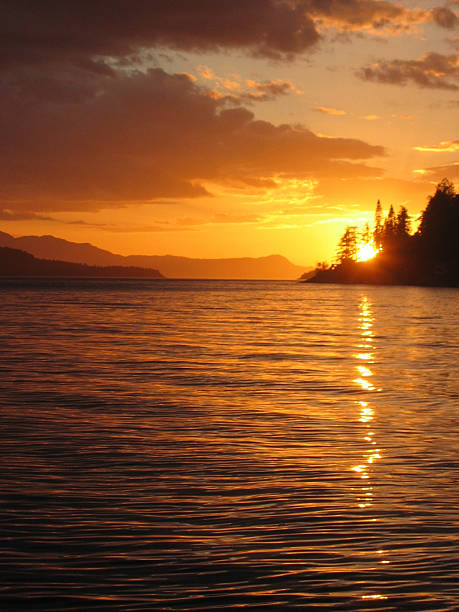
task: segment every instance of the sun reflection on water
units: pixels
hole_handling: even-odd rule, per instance
[[[372,483],[372,469],[375,461],[382,459],[381,449],[377,447],[375,425],[375,411],[369,401],[370,395],[367,400],[360,399],[356,401],[358,412],[358,420],[362,425],[362,438],[366,446],[361,461],[350,468],[362,482],[357,490],[356,505],[360,510],[365,511],[372,508],[374,500],[374,487]],[[363,296],[359,306],[359,315],[358,319],[360,336],[358,351],[352,356],[360,362],[355,367],[359,376],[352,380],[365,393],[370,393],[380,391],[369,379],[375,375],[371,367],[374,362],[375,349],[373,328],[374,318],[368,298]],[[374,551],[374,555],[370,561],[374,560],[375,566],[368,568],[374,570],[380,564],[389,565],[390,561],[384,558],[385,551],[381,549]],[[384,595],[377,593],[368,593],[361,596],[363,600],[379,600],[388,599]],[[371,518],[374,523],[378,518]]]

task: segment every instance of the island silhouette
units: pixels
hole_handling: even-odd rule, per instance
[[[324,262],[319,263],[313,273],[303,275],[302,281],[316,283],[371,284],[394,285],[442,286],[459,287],[459,197],[455,192],[453,183],[444,178],[438,185],[434,194],[428,198],[428,204],[422,213],[417,231],[410,234],[410,217],[406,208],[402,206],[397,215],[392,205],[384,221],[382,217],[382,208],[379,200],[376,207],[374,228],[372,232],[367,224],[360,232],[356,226],[348,226],[338,244],[336,264],[329,265]],[[359,253],[370,251],[370,257],[359,260]]]

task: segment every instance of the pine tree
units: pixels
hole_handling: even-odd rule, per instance
[[[394,210],[393,205],[391,205],[387,216],[384,222],[382,234],[382,249],[389,249],[393,247],[395,241],[396,227],[396,219]]]
[[[364,227],[360,234],[361,242],[364,244],[368,244],[370,243],[372,238],[369,223],[367,222]]]
[[[347,226],[345,231],[338,244],[337,257],[338,263],[342,264],[357,260],[357,245],[358,241],[357,226]]]
[[[428,205],[422,214],[421,221],[417,234],[422,250],[427,258],[434,260],[450,260],[459,261],[459,241],[458,237],[459,219],[459,196],[455,194],[454,185],[444,178],[438,185],[435,194],[429,198]]]
[[[410,232],[411,221],[406,207],[402,206],[401,205],[398,215],[397,215],[395,228],[397,233],[399,237],[405,237],[409,236]]]
[[[375,213],[375,227],[373,236],[374,238],[375,247],[379,250],[382,246],[383,231],[382,218],[382,207],[379,199],[377,202]]]

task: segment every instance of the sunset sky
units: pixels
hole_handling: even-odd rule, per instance
[[[320,260],[333,260],[336,242],[346,225],[372,221],[378,197],[386,208],[403,204],[416,217],[442,177],[459,182],[458,91],[459,2],[342,0],[177,0],[48,1],[16,0],[0,3],[1,134],[0,229],[15,235],[48,234],[78,242],[88,242],[121,254],[170,254],[211,258],[283,254],[296,264],[313,265]]]

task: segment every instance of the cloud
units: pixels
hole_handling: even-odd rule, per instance
[[[445,23],[451,23],[452,18],[450,14],[454,15],[450,9],[440,9],[435,12],[418,9],[408,9],[397,3],[387,1],[361,0],[309,0],[308,5],[310,14],[319,30],[332,27],[345,32],[365,32],[373,34],[395,34],[405,32],[417,25],[431,21],[442,27],[451,27]]]
[[[255,54],[278,58],[300,53],[317,43],[319,35],[304,3],[279,0],[233,0],[229,2],[216,2],[212,0],[154,0],[132,0],[128,2],[118,1],[110,4],[88,0],[64,2],[53,0],[37,4],[21,0],[2,4],[0,11],[0,28],[3,64],[48,63],[66,61],[77,63],[90,58],[126,58],[143,49],[166,47],[184,51],[210,51],[226,49],[245,49]],[[99,70],[101,65],[96,62],[87,69]]]
[[[363,68],[357,75],[365,80],[397,85],[404,85],[411,82],[421,87],[435,89],[455,90],[459,89],[459,63],[456,55],[446,55],[432,52],[416,60],[396,60],[386,61],[382,60],[370,67]]]
[[[24,0],[0,4],[0,33],[2,44],[0,67],[17,67],[23,65],[42,65],[71,64],[89,72],[110,75],[113,61],[128,65],[137,54],[153,49],[159,52],[165,48],[181,51],[205,52],[238,49],[255,55],[280,59],[287,59],[312,49],[321,39],[321,33],[331,27],[338,31],[379,33],[384,32],[402,32],[415,25],[432,21],[441,27],[452,29],[456,20],[453,10],[447,7],[437,7],[430,11],[405,8],[396,2],[367,0],[233,0],[229,2],[217,2],[213,0],[142,0],[118,1],[110,3],[87,0],[32,2]]]
[[[442,141],[439,145],[423,146],[414,146],[413,149],[417,151],[426,152],[454,152],[459,150],[459,139],[454,141]]]
[[[440,26],[447,29],[451,29],[455,27],[458,21],[458,20],[455,14],[450,8],[446,7],[436,7],[431,10],[433,20]]]
[[[315,108],[316,111],[329,115],[339,116],[343,116],[347,114],[346,111],[333,108],[319,106]]]
[[[212,185],[223,185],[232,181],[263,186],[271,185],[275,177],[348,177],[381,175],[381,170],[367,165],[368,160],[384,155],[384,149],[356,139],[319,137],[304,126],[278,125],[258,119],[244,107],[228,108],[224,100],[213,99],[208,88],[201,87],[186,74],[169,74],[160,69],[112,76],[82,73],[76,68],[44,77],[39,70],[20,71],[11,79],[4,79],[1,89],[0,200],[4,207],[37,212],[90,210],[146,203],[158,198],[194,198],[208,195]]]
[[[265,101],[272,100],[280,96],[292,93],[300,94],[302,93],[291,81],[279,79],[275,80],[259,82],[249,79],[245,81],[248,88],[247,92],[241,94],[241,99],[244,100]]]
[[[240,75],[235,74],[228,77],[222,77],[217,75],[210,67],[202,65],[198,67],[198,72],[203,79],[207,81],[213,81],[217,87],[227,92],[232,92],[241,90],[241,81],[242,79]]]
[[[16,212],[13,210],[5,208],[0,208],[0,220],[5,221],[13,221],[36,220],[51,221],[55,220],[51,217],[37,214],[26,210],[27,211]]]
[[[450,180],[459,180],[459,162],[455,162],[450,164],[432,167],[421,169],[414,171],[417,174],[421,175],[423,179],[431,181],[440,182],[443,178],[447,178]]]
[[[228,101],[234,103],[247,103],[269,101],[273,100],[280,96],[286,95],[292,93],[299,94],[303,93],[291,81],[279,79],[259,82],[252,79],[244,79],[240,74],[232,74],[228,76],[219,76],[208,66],[202,65],[198,67],[198,73],[203,80],[213,82],[214,86],[212,93],[215,99],[220,99],[224,98]]]

